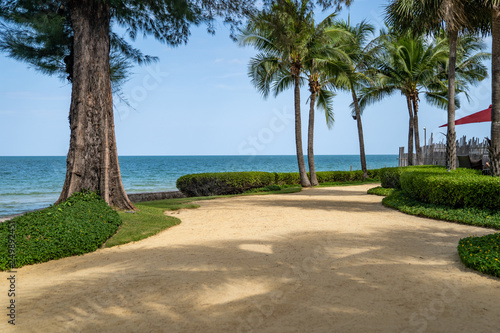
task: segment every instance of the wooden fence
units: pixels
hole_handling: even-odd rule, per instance
[[[489,161],[488,148],[488,144],[486,140],[481,141],[477,138],[467,140],[465,136],[458,140],[457,141],[457,156],[462,155],[469,155],[473,159],[482,159],[484,164]],[[421,147],[422,155],[422,164],[427,165],[437,165],[446,166],[446,143],[443,141],[438,143],[434,143],[432,133],[429,144]],[[399,166],[408,166],[408,154],[404,152],[405,148],[400,146],[399,151]],[[413,155],[413,165],[418,165],[418,163],[415,152]],[[458,160],[457,165],[458,167]]]

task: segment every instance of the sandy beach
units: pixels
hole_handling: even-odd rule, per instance
[[[500,279],[489,277],[466,268],[461,263],[456,250],[458,240],[463,237],[493,233],[491,230],[409,216],[382,206],[381,197],[366,195],[372,185],[308,189],[296,194],[238,197],[200,202],[201,208],[172,213],[182,220],[181,224],[145,240],[84,255],[21,268],[16,272],[16,328],[8,324],[4,313],[0,326],[0,332],[327,332],[497,332],[500,318]],[[7,272],[1,272],[0,295],[3,312],[7,303]]]

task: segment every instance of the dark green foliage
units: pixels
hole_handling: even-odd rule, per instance
[[[263,188],[268,188],[263,191],[276,191],[270,188],[275,185],[277,190],[282,190],[288,186],[301,184],[299,173],[278,173],[256,172],[231,172],[227,173],[214,173],[192,174],[180,177],[177,181],[177,188],[186,195],[190,197],[195,196],[206,196],[236,194],[242,193],[257,188],[256,192],[261,192]],[[318,180],[320,184],[325,183],[341,183],[357,181],[364,181],[362,171],[327,171],[325,172],[317,172]],[[371,179],[377,179],[380,170],[369,170],[368,174]]]
[[[404,169],[404,168],[399,167],[396,167],[392,168],[383,168],[380,170],[380,174],[381,184],[383,188],[393,188],[400,189],[401,187],[400,180],[400,176]]]
[[[382,202],[385,206],[397,209],[407,214],[430,218],[447,221],[470,225],[500,229],[500,212],[496,210],[492,210],[472,207],[470,208],[455,208],[443,205],[438,205],[426,203],[423,203],[412,198],[400,190],[394,190],[394,192],[382,200]]]
[[[177,181],[177,188],[183,193],[188,196],[207,196],[220,195],[237,194],[242,193],[250,189],[263,187],[274,184],[275,176],[273,173],[261,172],[229,172],[225,173],[213,173],[191,174],[180,177]]]
[[[319,183],[336,182],[342,182],[359,181],[363,180],[363,171],[333,171],[317,172],[317,178]]]
[[[496,233],[480,237],[470,237],[459,240],[458,251],[459,255],[463,263],[468,267],[493,276],[500,277],[500,233]]]
[[[30,264],[38,263],[70,256],[83,254],[94,251],[116,232],[121,223],[120,216],[103,201],[96,193],[87,192],[73,194],[67,201],[40,211],[29,213],[0,224],[0,270],[10,269],[8,245],[7,243],[12,229],[15,236],[15,268]]]
[[[369,189],[367,192],[367,194],[383,196],[387,196],[391,194],[396,190],[392,188],[376,187],[375,188]]]
[[[401,174],[401,187],[403,191],[414,199],[423,202],[452,207],[474,207],[490,209],[500,209],[500,179],[481,175],[480,170],[463,169],[459,169],[448,172],[443,168],[426,169],[406,171]]]
[[[275,183],[279,185],[299,185],[301,184],[300,180],[300,176],[299,173],[275,173]]]

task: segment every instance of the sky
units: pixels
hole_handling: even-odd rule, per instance
[[[215,36],[208,35],[204,26],[193,27],[188,44],[173,48],[160,43],[151,37],[132,42],[145,53],[160,57],[159,63],[133,68],[133,74],[121,91],[129,105],[115,97],[115,124],[118,152],[120,156],[161,155],[295,155],[293,90],[286,91],[276,98],[264,99],[252,85],[247,74],[249,59],[257,54],[251,47],[241,47],[230,39],[228,30],[221,23]],[[65,156],[68,152],[70,133],[68,120],[71,86],[58,78],[45,76],[24,63],[13,60],[0,53],[0,156]],[[367,154],[398,154],[399,148],[407,145],[408,127],[408,114],[405,98],[397,94],[367,108],[362,119]],[[334,101],[335,124],[331,130],[327,128],[324,116],[317,110],[315,126],[315,155],[333,155],[360,154],[356,123],[352,118],[350,109],[351,95],[339,92]],[[424,143],[424,126],[427,140],[433,133],[434,141],[442,141],[447,129],[438,127],[447,122],[446,111],[428,105],[422,96],[419,117],[421,143]],[[384,0],[356,0],[349,10],[343,10],[338,16],[345,19],[350,15],[353,24],[366,19],[378,29],[383,27]],[[470,91],[471,102],[461,95],[462,108],[457,111],[457,119],[488,107],[491,103],[491,81],[489,77]],[[490,123],[457,126],[457,137],[480,138],[490,135]],[[307,146],[308,92],[304,86],[301,98],[304,152]],[[318,13],[318,19],[331,12]],[[492,38],[487,38],[489,52]]]

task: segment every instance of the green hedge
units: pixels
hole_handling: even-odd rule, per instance
[[[259,188],[275,184],[275,173],[259,172],[228,172],[226,173],[212,173],[192,174],[183,176],[178,179],[176,185],[181,192],[190,197],[197,196],[205,196],[222,195],[239,194],[253,188]]]
[[[459,240],[458,251],[459,255],[463,263],[468,267],[493,276],[500,277],[500,233],[496,233],[480,237],[470,237]]]
[[[256,172],[229,172],[227,173],[213,173],[191,174],[180,177],[177,181],[177,187],[181,192],[190,197],[195,196],[229,195],[234,194],[239,194],[255,188],[261,188],[274,185],[301,185],[299,173],[278,173]],[[324,172],[317,172],[318,183],[360,181],[364,180],[362,171],[328,171]],[[379,169],[368,170],[368,176],[372,179],[377,179],[379,175]]]
[[[118,213],[113,210],[96,193],[87,192],[73,194],[68,200],[58,205],[52,206],[46,209],[26,214],[0,224],[0,270],[6,270],[11,268],[11,254],[15,253],[15,267],[21,267],[27,265],[95,251],[110,237],[116,232],[121,223]]]
[[[398,167],[395,167],[391,168],[384,168],[380,169],[380,176],[381,184],[383,188],[394,188],[399,189],[401,188],[400,179],[401,174],[404,170],[406,168]]]
[[[452,171],[447,171],[443,168],[429,168],[425,169],[404,171],[400,178],[402,191],[414,199],[423,202],[439,205],[443,205],[451,207],[474,207],[490,209],[500,209],[500,178],[481,175],[480,171],[468,169],[459,169]]]

